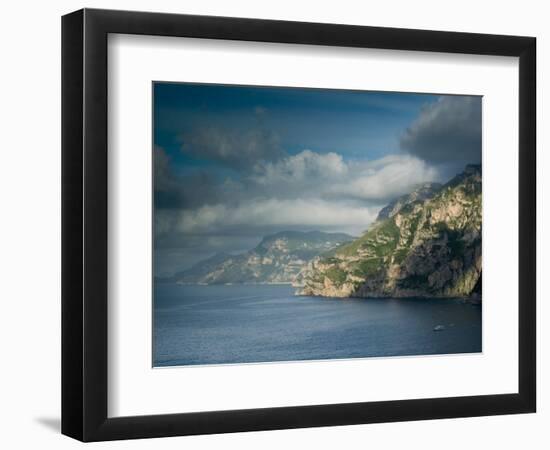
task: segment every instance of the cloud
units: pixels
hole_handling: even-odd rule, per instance
[[[289,183],[292,185],[320,177],[327,179],[345,176],[348,168],[341,155],[332,152],[324,154],[320,154],[309,150],[305,150],[295,155],[284,158],[276,162],[258,163],[254,166],[254,172],[250,179],[260,185],[269,186],[284,185]]]
[[[335,201],[295,199],[271,199],[258,199],[233,205],[218,204],[214,205],[206,205],[194,210],[190,210],[157,214],[155,229],[158,233],[164,233],[169,231],[188,234],[199,233],[203,234],[224,232],[228,233],[233,229],[292,229],[297,227],[303,229],[331,229],[359,233],[375,218],[379,208]]]
[[[155,215],[155,229],[158,240],[164,235],[172,234],[212,236],[218,234],[229,235],[264,235],[275,230],[289,229],[341,231],[359,235],[374,220],[380,208],[390,200],[412,190],[417,184],[438,180],[438,172],[423,161],[410,155],[393,155],[371,161],[345,161],[342,156],[334,152],[323,154],[305,150],[297,154],[283,158],[276,162],[257,163],[250,176],[243,176],[236,180],[229,178],[217,186],[218,197],[212,196],[210,201],[197,202],[191,207],[158,210]],[[196,194],[201,196],[200,190],[195,189]]]
[[[458,162],[463,163],[479,163],[481,159],[481,98],[473,96],[445,96],[439,98],[436,102],[428,105],[423,108],[419,116],[401,136],[400,143],[402,149],[426,161],[434,163]]]
[[[232,184],[229,179],[226,184],[219,186],[216,177],[204,170],[198,170],[184,175],[177,176],[172,169],[171,162],[171,158],[163,148],[159,146],[154,146],[154,179],[155,209],[164,209],[193,208],[204,204],[221,201],[224,196],[224,192],[231,193],[241,187],[237,184]]]
[[[279,139],[276,133],[268,131],[260,127],[252,128],[243,131],[226,129],[213,126],[199,128],[190,133],[184,134],[180,137],[182,142],[181,149],[183,153],[199,158],[218,162],[237,169],[247,168],[263,160],[271,161],[285,155],[280,146]]]
[[[419,158],[409,155],[390,155],[373,161],[357,160],[345,161],[342,156],[334,152],[321,154],[309,150],[305,150],[295,155],[286,157],[276,162],[257,164],[249,180],[256,184],[255,191],[261,190],[272,195],[307,198],[314,197],[329,199],[351,199],[377,203],[387,201],[412,190],[418,184],[439,179],[438,171]]]
[[[436,169],[425,162],[415,157],[406,155],[391,155],[372,162],[362,162],[352,163],[349,172],[351,176],[332,186],[329,192],[333,192],[342,196],[376,202],[386,202],[411,191],[417,186],[422,183],[436,181],[440,178],[439,173]]]
[[[170,169],[169,158],[162,149],[158,147],[155,159],[155,205],[157,209],[196,209],[206,205],[224,204],[233,206],[259,198],[285,200],[302,199],[310,201],[316,199],[329,201],[357,201],[370,206],[383,204],[396,197],[410,191],[418,184],[439,179],[438,171],[419,158],[408,155],[392,155],[372,161],[358,160],[345,161],[337,152],[321,153],[305,150],[295,155],[288,155],[276,161],[262,161],[234,176],[216,177],[210,172],[203,169],[176,175]]]

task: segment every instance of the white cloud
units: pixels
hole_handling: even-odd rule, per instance
[[[393,155],[371,162],[359,162],[350,164],[349,177],[332,186],[329,186],[329,191],[340,195],[371,201],[378,201],[382,202],[390,200],[413,190],[418,184],[437,180],[439,176],[437,170],[418,158],[405,155]]]
[[[276,162],[256,164],[254,175],[249,178],[260,187],[274,195],[290,197],[344,198],[359,199],[372,202],[384,202],[410,191],[418,184],[439,179],[437,170],[418,158],[408,155],[391,155],[374,161],[346,161],[337,153],[320,154],[309,150],[304,150],[296,155],[287,157]]]
[[[322,154],[316,153],[310,150],[305,150],[293,156],[289,156],[276,162],[258,163],[254,168],[254,175],[250,176],[252,180],[261,185],[268,186],[274,186],[282,184],[290,183],[294,185],[320,177],[327,179],[331,179],[345,176],[348,170],[348,166],[344,161],[341,155],[333,152]]]
[[[372,161],[357,160],[346,161],[336,152],[321,154],[307,149],[295,155],[288,156],[275,162],[256,163],[251,175],[240,180],[226,179],[221,186],[221,195],[214,201],[201,203],[182,209],[157,210],[155,228],[157,236],[164,233],[200,234],[205,235],[229,232],[249,232],[261,234],[275,229],[279,230],[297,228],[302,229],[339,231],[358,234],[365,230],[376,217],[379,210],[390,200],[410,191],[418,184],[438,179],[438,171],[420,159],[409,155],[392,155]]]
[[[167,211],[157,215],[156,231],[160,233],[170,231],[185,233],[199,233],[218,232],[223,229],[229,229],[237,227],[278,227],[282,229],[298,227],[313,229],[325,229],[338,230],[359,233],[365,229],[375,218],[379,208],[371,206],[365,206],[337,201],[294,199],[279,200],[274,198],[263,200],[258,199],[248,202],[243,202],[235,206],[221,204],[213,205],[206,205],[197,209],[174,212]]]

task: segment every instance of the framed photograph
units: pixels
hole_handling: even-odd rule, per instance
[[[83,441],[94,441],[536,412],[535,168],[536,106],[536,38],[310,23],[83,9],[62,19],[62,243],[62,433]]]

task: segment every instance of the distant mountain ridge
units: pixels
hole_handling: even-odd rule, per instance
[[[331,256],[321,256],[312,260],[303,276],[304,286],[298,294],[337,297],[456,297],[480,295],[482,274],[481,253],[482,206],[481,201],[481,165],[468,165],[463,172],[444,185],[425,185],[409,194],[394,201],[381,210],[377,220],[361,237],[336,249]]]
[[[264,237],[260,243],[253,249],[243,254],[233,255],[220,253],[200,262],[191,268],[174,275],[171,280],[181,284],[251,284],[300,283],[302,273],[311,259],[354,239],[353,237],[343,233],[326,233],[319,231],[302,232],[298,231],[285,231]]]

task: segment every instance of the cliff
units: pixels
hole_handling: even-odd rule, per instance
[[[481,192],[481,166],[469,165],[463,172],[444,185],[424,185],[414,192],[393,202],[381,211],[377,220],[361,237],[336,249],[331,256],[320,256],[311,261],[303,275],[304,285],[297,294],[336,297],[447,297],[468,296],[480,292],[482,267],[481,260],[481,226],[482,215]]]

